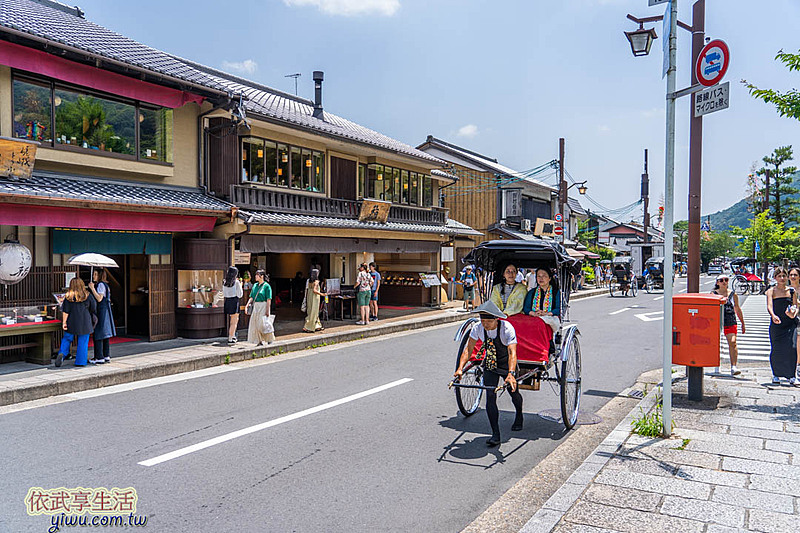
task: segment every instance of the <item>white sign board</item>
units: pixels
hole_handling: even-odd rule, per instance
[[[507,189],[502,192],[504,192],[504,205],[503,205],[505,217],[521,217],[521,205],[522,189]]]
[[[454,261],[454,247],[450,246],[441,247],[441,262],[450,262]]]
[[[661,4],[667,3],[670,1],[668,0],[648,0],[648,6],[655,6]]]
[[[721,110],[729,108],[729,102],[730,82],[726,82],[695,93],[694,98],[694,116],[695,118]]]

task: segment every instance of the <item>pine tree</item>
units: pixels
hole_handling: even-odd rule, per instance
[[[765,166],[756,171],[757,175],[766,177],[766,171],[770,170],[770,187],[768,193],[765,189],[761,198],[768,196],[769,214],[779,223],[797,223],[800,212],[797,199],[793,196],[800,192],[793,184],[793,174],[797,171],[797,167],[784,165],[789,161],[793,161],[793,154],[792,145],[777,147],[773,153],[763,158]]]

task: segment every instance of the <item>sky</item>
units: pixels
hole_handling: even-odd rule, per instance
[[[655,213],[664,189],[665,111],[666,80],[661,78],[663,36],[660,22],[652,24],[658,35],[649,56],[634,58],[623,32],[637,28],[625,15],[643,17],[663,14],[666,6],[649,7],[647,0],[248,0],[223,3],[212,0],[112,2],[101,0],[77,0],[87,19],[156,48],[292,93],[296,87],[288,74],[299,73],[298,93],[313,99],[312,70],[324,70],[323,102],[325,109],[416,147],[430,134],[494,158],[514,170],[525,171],[557,158],[559,137],[566,138],[565,167],[576,180],[587,180],[589,198],[580,198],[584,206],[598,211],[626,206],[638,200],[644,148],[649,150],[651,213]],[[704,215],[726,208],[745,196],[745,184],[752,165],[780,145],[795,145],[800,161],[800,121],[779,117],[772,106],[752,98],[740,81],[744,79],[759,86],[787,90],[797,86],[800,73],[790,73],[773,58],[779,50],[796,52],[800,47],[796,25],[800,17],[798,0],[706,0],[706,36],[725,40],[732,54],[725,80],[731,82],[730,108],[704,118],[702,209]],[[675,189],[675,220],[687,218],[688,191],[689,97],[677,103]],[[691,42],[688,31],[678,30],[678,89],[689,86]],[[678,0],[679,19],[690,24],[693,0]]]

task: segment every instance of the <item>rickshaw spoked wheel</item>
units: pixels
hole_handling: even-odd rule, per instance
[[[562,420],[567,430],[572,429],[577,422],[580,404],[581,388],[581,354],[579,341],[577,336],[573,336],[566,347],[568,354],[567,360],[562,362],[562,366],[560,376],[560,391]]]
[[[458,407],[462,414],[466,417],[470,416],[476,412],[479,408],[484,391],[483,389],[476,389],[455,387],[455,394]],[[483,386],[484,379],[482,366],[478,365],[470,368],[463,373],[460,383],[466,385],[474,385]],[[464,336],[458,350],[456,360],[456,370],[460,362],[461,355],[466,347],[469,340],[469,332],[465,332]]]
[[[638,280],[634,277],[629,284],[630,288],[630,292],[632,297],[636,297],[638,292]]]

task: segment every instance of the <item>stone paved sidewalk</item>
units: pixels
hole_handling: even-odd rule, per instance
[[[741,379],[719,377],[705,378],[705,400],[699,403],[687,401],[685,380],[678,380],[674,387],[673,410],[675,425],[673,437],[669,439],[652,439],[629,433],[631,420],[641,415],[638,408],[631,412],[527,523],[520,532],[593,533],[659,531],[723,533],[739,531],[786,532],[800,530],[800,388],[772,385],[770,368],[746,369]],[[653,390],[640,405],[644,413],[653,409],[658,398]]]

